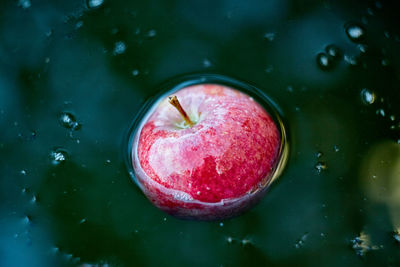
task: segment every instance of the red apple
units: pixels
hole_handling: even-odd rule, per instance
[[[170,214],[183,218],[206,220],[224,219],[239,214],[257,202],[266,191],[279,160],[281,144],[281,134],[276,124],[263,107],[246,94],[232,88],[216,84],[198,84],[181,89],[173,94],[175,96],[158,101],[144,118],[137,132],[132,148],[132,161],[137,181],[143,192],[153,204]]]

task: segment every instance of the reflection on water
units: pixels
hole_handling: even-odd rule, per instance
[[[371,241],[369,236],[363,232],[361,232],[360,235],[351,240],[351,243],[350,241],[353,250],[355,251],[358,256],[363,257],[365,256],[367,252],[371,250],[375,250],[379,249],[379,247],[375,245],[371,245]]]
[[[364,157],[360,170],[360,180],[370,201],[379,204],[383,204],[387,209],[395,231],[400,227],[400,146],[396,143],[387,141],[375,144],[369,149]]]

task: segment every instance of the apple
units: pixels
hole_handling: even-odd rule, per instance
[[[135,139],[132,144],[131,157],[137,183],[149,200],[157,207],[172,215],[187,219],[210,220],[223,219],[238,215],[259,201],[265,193],[277,167],[281,152],[281,133],[276,123],[261,105],[248,95],[230,87],[218,84],[209,83],[192,85],[181,89],[155,103],[148,113],[143,119],[136,133]]]

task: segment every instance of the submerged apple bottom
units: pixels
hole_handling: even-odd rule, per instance
[[[140,167],[137,162],[133,164],[140,169],[136,168],[136,182],[149,200],[158,208],[169,214],[182,219],[199,220],[211,221],[214,220],[220,220],[234,217],[248,210],[260,201],[267,191],[269,187],[269,184],[272,179],[269,176],[264,178],[263,181],[257,189],[247,193],[237,198],[225,199],[218,202],[205,202],[193,199],[190,195],[182,191],[170,189],[163,186],[149,178]]]

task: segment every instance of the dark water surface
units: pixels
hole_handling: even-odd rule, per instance
[[[98,264],[113,266],[248,266],[285,265],[308,266],[400,266],[400,46],[399,10],[394,1],[256,1],[156,1],[88,0],[61,1],[7,0],[0,4],[0,266],[88,266]],[[290,157],[285,171],[260,204],[242,216],[221,222],[198,222],[178,220],[163,213],[151,205],[131,180],[124,164],[122,140],[132,120],[146,100],[159,93],[159,85],[177,76],[201,72],[218,73],[250,83],[269,95],[283,110],[290,138]]]

